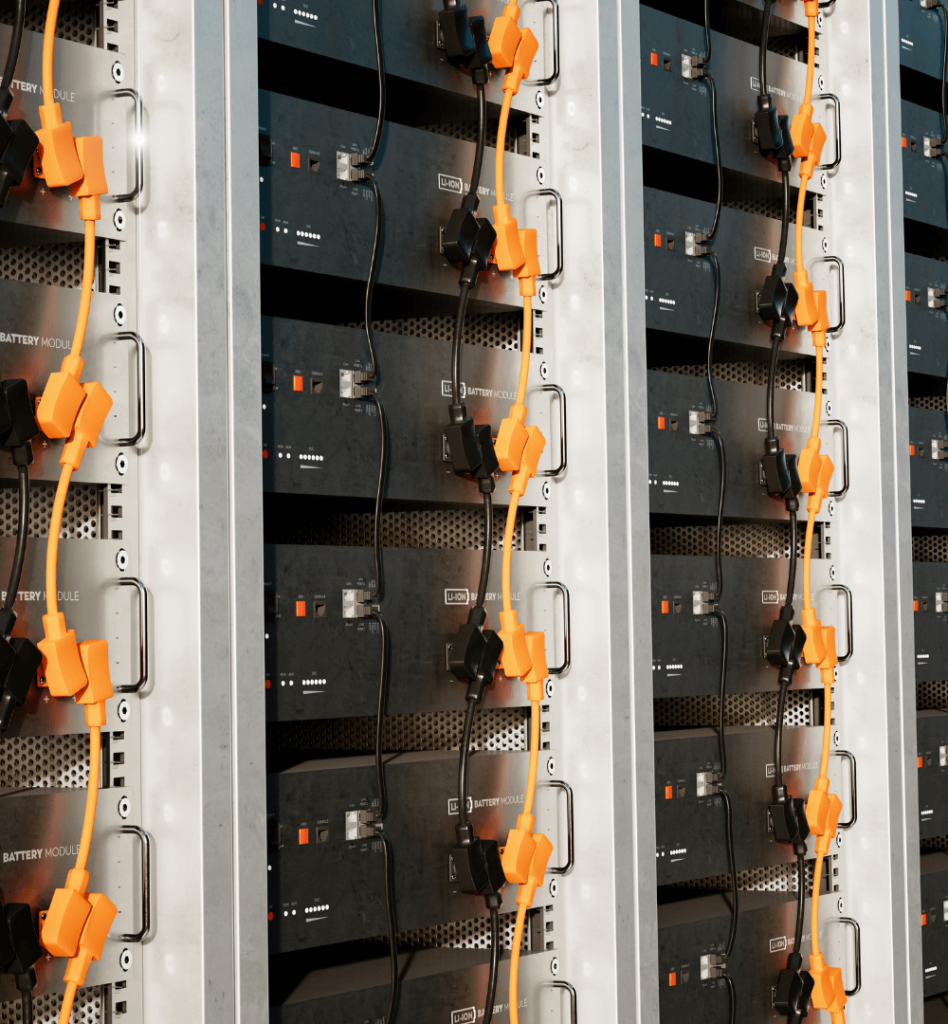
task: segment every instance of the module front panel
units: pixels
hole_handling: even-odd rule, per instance
[[[905,286],[908,365],[909,372],[948,378],[948,318],[944,306],[944,293],[948,291],[948,269],[943,261],[905,253],[906,271]]]
[[[941,114],[903,99],[901,104],[903,145],[902,159],[905,218],[940,228],[948,228],[948,192],[944,160],[926,155],[926,148],[941,139]]]
[[[936,996],[948,990],[948,855],[942,850],[921,855],[921,916],[924,993],[926,997]]]
[[[276,953],[386,934],[383,844],[370,825],[378,802],[374,758],[360,757],[309,762],[268,778],[268,874],[270,951]],[[400,930],[412,930],[486,916],[483,899],[460,892],[451,855],[458,818],[458,753],[448,751],[387,755],[385,768],[389,805],[384,829],[392,848],[397,922]],[[481,839],[504,842],[522,810],[529,760],[528,753],[472,753],[469,770],[469,812]],[[565,863],[557,837],[556,792],[540,783],[537,792],[537,831],[543,831],[554,843],[551,865]],[[502,914],[516,910],[514,886],[503,889]]]
[[[918,794],[920,838],[924,840],[948,835],[948,712],[930,709],[917,711]]]
[[[898,7],[900,64],[937,79],[941,78],[943,54],[944,26],[943,17],[936,7],[926,9],[919,0],[899,0]]]
[[[910,448],[907,454],[911,460],[912,527],[948,528],[948,502],[944,499],[948,488],[948,425],[945,411],[909,407],[909,430]]]
[[[916,681],[921,682],[948,679],[948,563],[932,562],[913,562]]]

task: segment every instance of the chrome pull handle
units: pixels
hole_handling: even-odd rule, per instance
[[[560,476],[566,471],[568,463],[567,428],[567,407],[566,394],[562,387],[552,384],[546,384],[537,389],[542,392],[555,394],[559,396],[560,404],[560,461],[558,466],[553,469],[540,471],[535,475],[546,478],[555,478]]]
[[[844,990],[848,998],[857,994],[861,988],[861,932],[859,924],[855,919],[847,917],[838,917],[836,921],[852,928],[854,936],[855,965],[856,973],[856,983],[854,988]]]
[[[820,258],[817,262],[827,263],[831,263],[837,266],[840,276],[840,305],[839,322],[835,325],[827,328],[827,333],[832,334],[839,333],[845,325],[846,319],[845,278],[845,270],[843,262],[838,256],[833,255],[829,255]]]
[[[831,171],[836,169],[840,164],[842,155],[841,138],[841,123],[840,102],[837,95],[830,93],[823,93],[818,95],[818,100],[829,100],[834,104],[835,110],[835,131],[836,153],[833,163],[817,165],[815,170],[820,171]]]
[[[139,196],[144,188],[145,182],[144,159],[143,108],[141,97],[137,90],[130,88],[118,89],[114,94],[115,98],[130,98],[134,100],[135,106],[135,173],[133,189],[128,193],[106,196],[107,200],[117,203],[131,202]]]
[[[550,3],[553,9],[554,25],[553,56],[553,72],[551,76],[546,78],[533,80],[524,80],[523,84],[532,85],[548,86],[557,81],[560,71],[559,53],[560,49],[560,14],[558,0],[536,0],[542,2]]]
[[[135,933],[121,934],[118,938],[121,942],[140,943],[149,935],[151,925],[150,837],[144,829],[133,825],[124,825],[119,829],[122,834],[137,836],[141,842],[141,863],[142,881],[141,904],[141,929]]]
[[[570,634],[571,626],[570,597],[568,588],[560,582],[547,582],[540,585],[545,589],[554,589],[562,594],[564,602],[564,661],[560,666],[548,667],[549,675],[561,675],[567,672],[571,664],[571,653]]]
[[[824,425],[840,429],[843,435],[843,487],[839,490],[828,492],[828,496],[834,498],[840,498],[846,495],[848,492],[850,484],[849,469],[849,433],[847,425],[842,421],[837,419],[823,421]]]
[[[567,863],[561,867],[548,867],[548,872],[555,875],[566,875],[571,871],[574,865],[574,825],[573,792],[571,788],[566,782],[559,780],[553,780],[545,784],[551,788],[559,789],[566,794],[567,802]]]
[[[132,437],[119,439],[115,443],[122,447],[134,447],[143,440],[146,430],[146,355],[144,343],[140,336],[133,332],[124,332],[118,335],[119,340],[134,341],[136,345],[137,371],[137,429]]]
[[[820,588],[820,592],[829,591],[838,594],[843,594],[846,596],[847,608],[847,650],[845,655],[837,655],[838,664],[847,664],[850,660],[853,654],[854,641],[853,622],[853,601],[851,589],[842,584],[832,584],[828,586]]]
[[[552,984],[552,988],[560,990],[564,990],[568,992],[570,1000],[570,1020],[571,1024],[577,1024],[578,1018],[578,1001],[576,989],[568,982],[556,980]]]
[[[844,750],[836,750],[835,754],[849,761],[851,773],[852,803],[851,818],[846,822],[838,822],[838,829],[847,830],[853,826],[857,820],[857,773],[856,758],[851,752]]]
[[[557,264],[554,272],[538,274],[536,281],[548,281],[556,279],[563,273],[564,265],[564,237],[563,214],[563,202],[562,197],[558,191],[552,188],[545,188],[524,193],[524,209],[529,199],[535,197],[550,197],[555,200],[557,217]]]
[[[148,608],[148,594],[147,589],[141,581],[134,577],[122,577],[117,582],[119,586],[131,586],[136,588],[140,596],[139,608],[140,649],[139,656],[139,681],[131,686],[114,686],[115,691],[122,693],[137,693],[144,687],[148,680],[149,668],[149,653],[147,628]]]

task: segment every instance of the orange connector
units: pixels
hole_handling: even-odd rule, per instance
[[[527,413],[526,407],[522,405],[515,405],[510,408],[509,416],[501,422],[495,444],[495,453],[497,457],[499,467],[502,472],[515,472],[520,468],[521,460],[528,437],[527,429],[524,425]]]
[[[793,273],[794,283],[798,296],[794,314],[797,324],[802,327],[810,328],[818,322],[819,314],[819,307],[813,284],[809,280],[808,272],[804,269],[799,269]]]
[[[530,29],[523,29],[520,41],[512,66],[505,76],[503,87],[503,91],[516,95],[523,80],[529,76],[531,66],[539,48],[539,43]]]
[[[500,615],[501,628],[498,634],[503,644],[501,663],[502,670],[508,678],[518,678],[529,672],[532,664],[530,654],[530,649],[523,624],[519,623],[516,610],[505,611],[501,610]]]
[[[536,278],[541,274],[541,269],[538,252],[537,231],[533,229],[522,229],[518,232],[525,263],[515,270],[513,276],[520,280],[520,296],[525,297],[532,297],[536,295]]]
[[[504,8],[503,13],[494,20],[488,42],[491,53],[491,62],[496,70],[510,69],[514,63],[523,33],[519,26],[520,9],[518,3],[508,3]]]
[[[816,853],[828,854],[830,843],[836,834],[838,822],[842,809],[842,803],[837,795],[829,792],[829,779],[825,776],[819,776],[808,796],[806,804],[806,816],[811,833],[817,836]]]
[[[75,144],[82,171],[82,178],[71,185],[70,194],[75,198],[79,198],[80,218],[85,221],[101,219],[100,196],[108,192],[103,159],[103,143],[101,137],[89,136],[76,139]]]
[[[60,103],[43,103],[39,108],[41,127],[37,132],[38,146],[34,160],[34,176],[45,179],[48,186],[52,188],[72,185],[82,179],[83,171],[70,122],[63,122]]]
[[[845,1024],[844,1008],[847,1001],[841,968],[832,968],[827,966],[821,953],[809,955],[809,970],[814,983],[811,999],[813,1008],[828,1011],[832,1024]]]
[[[534,816],[522,814],[518,816],[516,828],[510,831],[502,853],[502,865],[507,882],[511,884],[523,884],[527,882],[536,849],[536,838],[533,833],[535,822]]]
[[[74,630],[65,630],[65,615],[61,612],[54,615],[43,615],[44,639],[39,641],[37,645],[43,656],[43,663],[40,671],[45,678],[49,693],[55,697],[72,697],[89,685]]]
[[[803,654],[805,663],[811,665],[820,665],[827,656],[826,652],[823,628],[814,608],[810,607],[804,607],[801,613],[801,624],[806,636],[806,642]]]
[[[801,493],[813,494],[818,490],[824,457],[820,453],[821,443],[820,438],[811,436],[807,441],[806,445],[798,457],[797,468],[801,483]]]
[[[834,469],[834,464],[828,456],[822,456],[818,477],[816,481],[816,485],[807,501],[807,512],[814,515],[820,512],[822,502],[827,496]]]
[[[819,0],[804,0],[805,16],[809,18],[816,18],[819,14]]]
[[[838,664],[835,642],[835,627],[822,627],[823,641],[826,655],[819,663],[821,681],[825,684],[832,684],[835,680],[835,669]]]
[[[89,879],[88,872],[74,868],[68,873],[65,887],[56,889],[48,910],[40,914],[40,940],[43,946],[51,955],[59,957],[72,957],[77,953],[83,930],[92,908],[86,897],[86,890]]]
[[[825,347],[826,341],[826,335],[829,328],[829,322],[826,291],[821,290],[814,293],[817,305],[817,319],[815,323],[809,326],[812,344],[816,347]]]
[[[79,940],[77,953],[70,957],[64,976],[64,981],[80,987],[84,984],[91,962],[100,960],[109,931],[117,914],[117,908],[105,895],[96,893],[87,896],[89,911]]]
[[[85,719],[88,726],[105,726],[105,701],[114,695],[110,677],[108,643],[102,640],[83,641],[79,646],[79,653],[88,682],[84,689],[76,695],[76,703],[85,706]]]
[[[532,702],[538,702],[544,699],[543,685],[549,674],[545,653],[545,634],[541,632],[526,633],[526,640],[532,664],[529,670],[521,675],[522,682],[526,684],[528,699]]]
[[[509,204],[504,202],[493,207],[494,225],[497,236],[494,249],[494,257],[499,271],[516,271],[524,265],[525,259],[520,239],[520,233],[516,219],[511,217]]]
[[[70,466],[74,471],[79,469],[84,453],[87,448],[96,446],[102,426],[112,405],[112,399],[100,384],[96,382],[81,384],[85,397],[78,411],[70,437],[64,446],[59,465]]]
[[[800,187],[805,189],[806,183],[813,175],[821,159],[823,147],[826,141],[826,134],[821,124],[813,122],[813,106],[809,102],[801,105],[791,124],[791,138],[794,144],[793,156],[801,158],[799,173],[801,181]]]
[[[79,379],[84,366],[84,360],[77,356],[67,355],[62,362],[61,370],[50,374],[38,407],[36,416],[37,422],[46,437],[52,439],[68,437],[72,431],[80,408],[86,398],[86,393]]]
[[[534,836],[535,846],[526,881],[520,884],[516,900],[518,906],[532,907],[536,891],[543,883],[548,863],[553,849],[551,841],[542,833]]]
[[[526,428],[527,434],[527,439],[523,452],[519,468],[513,475],[508,489],[510,494],[524,496],[529,480],[535,477],[539,460],[545,446],[545,439],[538,427],[531,425]]]

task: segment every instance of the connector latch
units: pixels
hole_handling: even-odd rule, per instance
[[[716,592],[709,590],[695,590],[693,593],[693,615],[706,615],[711,614],[717,611],[718,607],[716,600]]]
[[[704,78],[707,61],[707,57],[696,55],[682,54],[681,59],[681,74],[683,78],[691,80]]]
[[[725,973],[726,965],[726,959],[723,955],[717,954],[705,954],[700,959],[700,975],[702,981],[720,977]]]
[[[696,795],[700,798],[716,795],[721,792],[721,774],[718,772],[700,772],[696,774]]]
[[[685,247],[686,255],[695,257],[706,255],[709,251],[709,246],[706,244],[709,240],[709,236],[703,232],[694,232],[686,231],[685,236]]]
[[[365,382],[370,379],[369,374],[363,371],[340,369],[339,373],[340,385],[340,397],[346,399],[357,399],[365,397],[370,393],[371,389],[364,386]]]
[[[941,141],[928,137],[924,137],[923,142],[923,153],[926,158],[938,158],[946,154]]]
[[[931,459],[937,461],[948,459],[948,440],[940,439],[932,439],[931,444]]]
[[[373,611],[369,603],[372,597],[371,591],[363,589],[343,589],[343,619],[367,618]]]
[[[696,435],[707,434],[711,432],[711,416],[710,412],[698,410],[689,410],[689,433]]]
[[[346,841],[353,841],[373,837],[377,834],[372,821],[372,814],[369,810],[346,811]]]
[[[945,308],[948,302],[945,297],[948,293],[948,289],[929,287],[927,290],[927,303],[929,308],[934,309]]]
[[[364,154],[341,151],[336,152],[336,175],[338,180],[353,182],[367,180],[369,176],[368,168],[358,166],[365,160]]]

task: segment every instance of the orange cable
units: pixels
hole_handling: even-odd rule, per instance
[[[808,40],[807,69],[804,100],[805,104],[812,104],[812,94],[815,66],[815,51],[816,21],[815,17],[808,17]]]
[[[53,83],[53,55],[60,0],[49,0],[43,38],[42,63],[42,73],[43,103],[51,105],[56,102]]]
[[[69,982],[67,983],[59,1018],[59,1024],[70,1024],[70,1019],[76,993],[78,987],[76,982]]]
[[[814,407],[811,430],[811,438],[819,439],[819,432],[822,404],[823,386],[823,346],[817,344],[816,351],[815,384]]]
[[[505,526],[504,543],[502,558],[502,587],[503,609],[507,612],[512,611],[511,581],[511,563],[514,533],[519,502],[519,495],[512,493]]]
[[[58,548],[65,502],[72,473],[72,467],[65,464],[62,468],[53,505],[48,535],[46,559],[46,586],[47,614],[54,616],[58,614],[57,566]]]
[[[510,1024],[519,1024],[518,991],[520,951],[527,907],[522,904],[518,906],[509,971],[509,1006]]]
[[[505,90],[499,120],[497,137],[495,149],[495,180],[496,204],[501,205],[506,202],[504,187],[504,164],[505,142],[513,93]]]
[[[539,701],[531,701],[531,708],[530,751],[527,788],[525,798],[523,815],[532,815],[532,811],[535,795],[537,780],[539,758],[540,736],[540,722]]]
[[[814,863],[812,895],[811,900],[811,957],[820,955],[818,932],[819,924],[819,893],[824,857],[823,853],[818,853]]]
[[[820,777],[827,777],[830,752],[832,725],[832,681],[827,679],[824,683],[824,718],[822,751],[820,769]]]
[[[90,851],[96,813],[101,754],[101,730],[99,726],[90,726],[90,761],[87,793],[79,848],[76,863],[76,869],[85,872]]]
[[[533,324],[532,309],[532,296],[523,296],[523,321],[521,347],[521,359],[516,404],[524,406],[527,387],[531,352],[532,348],[532,328]]]
[[[803,563],[803,587],[804,609],[812,609],[811,592],[811,564],[815,519],[815,515],[811,513],[808,518],[806,528]],[[791,537],[791,543],[796,543],[796,538]]]
[[[85,220],[84,225],[84,242],[83,273],[81,286],[80,305],[70,355],[77,357],[81,355],[87,329],[90,312],[94,280],[95,262],[95,247],[96,237],[94,220]]]

